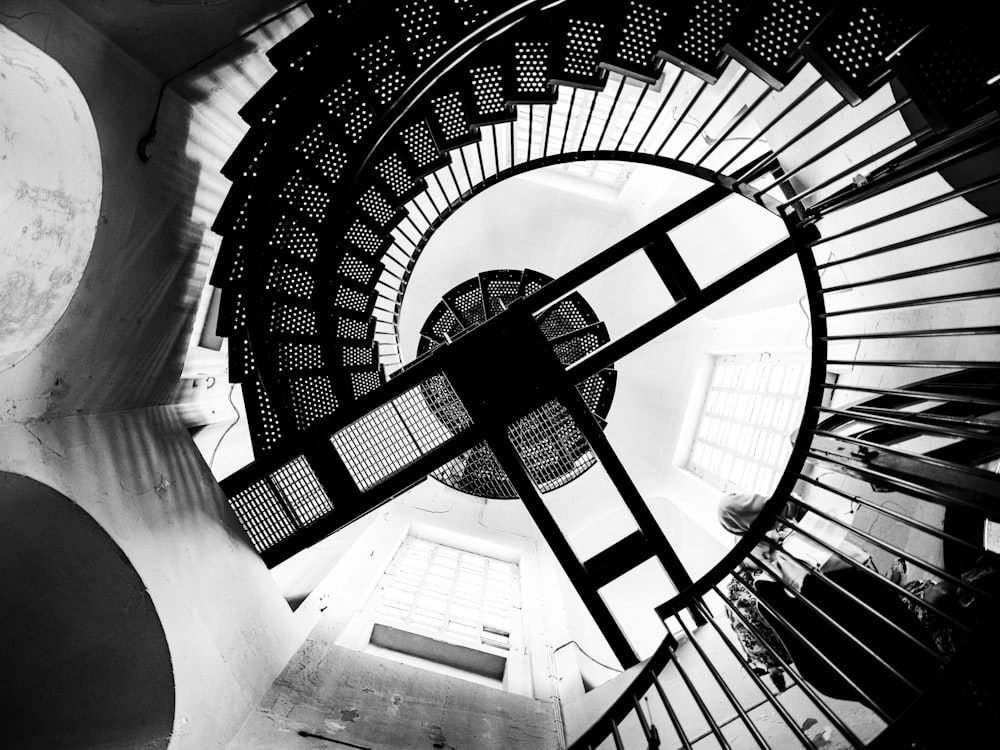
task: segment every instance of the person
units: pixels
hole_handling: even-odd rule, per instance
[[[916,696],[893,672],[920,689],[937,673],[937,665],[918,643],[932,649],[934,645],[914,615],[888,588],[878,575],[847,563],[835,554],[820,562],[798,558],[785,550],[793,530],[784,527],[770,529],[756,546],[749,563],[755,565],[752,558],[759,560],[764,573],[754,580],[754,592],[760,604],[761,615],[777,633],[803,679],[827,697],[859,701],[889,717],[898,716]],[[728,495],[721,499],[718,510],[719,523],[732,534],[744,535],[770,499],[759,495]],[[863,565],[868,556],[856,546],[846,542],[844,555]],[[797,513],[785,504],[776,517],[791,520]],[[865,651],[870,650],[882,664]]]
[[[900,599],[922,625],[939,652],[946,657],[955,656],[963,634],[948,620],[937,613],[944,613],[954,621],[968,626],[974,623],[983,613],[988,599],[1000,595],[1000,569],[992,556],[984,556],[978,560],[974,567],[962,574],[961,579],[966,583],[974,585],[989,596],[978,595],[967,588],[960,588],[950,581],[930,578],[905,580],[907,568],[904,561],[897,561],[898,574],[894,580],[913,595],[919,598],[919,602],[900,594]]]
[[[764,574],[764,570],[746,559],[739,566],[730,579],[727,588],[729,603],[725,612],[750,667],[758,675],[768,674],[778,691],[786,688],[784,670],[778,658],[790,663],[791,658],[778,634],[760,611],[755,593],[744,582],[748,582],[753,586],[757,578]],[[719,504],[719,523],[730,533],[742,535],[759,513],[766,499],[760,495],[728,495],[728,501]],[[778,515],[790,519],[795,517],[796,509],[786,505]],[[770,546],[764,545],[756,550],[761,555],[769,555]],[[779,531],[771,535],[777,540]],[[740,618],[734,610],[738,611],[745,619]]]
[[[760,612],[755,594],[743,581],[749,581],[753,586],[753,580],[761,574],[762,570],[743,562],[727,584],[728,602],[725,611],[726,616],[745,656],[749,667],[759,676],[768,675],[779,692],[787,688],[782,660],[787,664],[791,658],[777,633]]]

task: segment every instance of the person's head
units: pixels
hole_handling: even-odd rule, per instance
[[[926,589],[923,597],[926,602],[947,614],[954,617],[960,614],[962,608],[957,587],[949,581],[938,581]]]
[[[731,494],[723,496],[717,508],[719,522],[724,529],[730,533],[737,535],[743,535],[760,513],[767,501],[764,496],[757,494]]]

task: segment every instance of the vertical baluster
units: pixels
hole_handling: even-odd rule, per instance
[[[869,118],[856,128],[818,151],[793,169],[787,172],[759,192],[765,193],[772,188],[790,179],[803,170],[811,166],[824,157],[894,114],[914,100],[907,96],[890,105],[874,116]],[[838,112],[847,102],[843,102],[829,111]],[[796,141],[810,131],[806,130],[796,135]],[[820,124],[825,121],[829,115],[815,121]],[[771,155],[769,162],[776,159],[777,153]],[[789,148],[787,142],[781,149]],[[815,122],[812,127],[816,127]]]
[[[675,654],[673,654],[671,661],[695,702],[700,712],[708,724],[711,732],[723,750],[731,750],[731,745],[722,733],[721,729],[698,690]],[[674,618],[680,621],[680,617],[675,614]]]
[[[513,168],[516,162],[516,144],[515,133],[518,122],[518,118],[516,118],[510,122],[510,136],[509,140],[510,150],[510,159],[509,168]]]
[[[500,174],[500,163],[498,145],[498,140],[496,126],[495,124],[491,124],[494,158],[496,169],[494,175]]]
[[[701,81],[696,91],[681,114],[675,121],[668,133],[655,153],[658,157],[677,129],[687,116],[690,111],[700,98],[708,86],[707,82]]]
[[[634,152],[638,153],[641,149],[643,144],[654,128],[667,104],[671,99],[680,81],[685,73],[679,69],[667,93],[663,98],[656,112],[647,127],[637,145]]]
[[[528,136],[526,152],[526,162],[530,162],[532,150],[534,114],[534,104],[529,104],[528,117]]]
[[[447,194],[439,177],[437,172],[433,172],[431,176],[442,195],[444,199],[447,203],[447,207],[451,209],[452,201]]]
[[[547,110],[545,132],[544,137],[542,158],[546,157],[548,154],[548,147],[553,110],[557,104],[553,104],[547,105]]]
[[[567,112],[566,122],[562,139],[559,153],[565,153],[565,146],[570,126],[576,94],[576,89],[572,87],[568,111]]]
[[[425,212],[424,209],[415,198],[412,202],[416,207],[418,212],[426,223],[428,228],[432,223]],[[421,230],[414,222],[411,215],[407,213],[406,219],[418,233],[418,235],[422,235],[424,230]],[[417,245],[405,233],[403,234],[412,244]],[[424,195],[426,195],[425,191]]]
[[[987,592],[981,590],[942,568],[915,556],[904,549],[879,538],[872,534],[849,524],[817,508],[801,503],[801,505],[820,518],[853,534],[896,557],[917,565],[941,580],[948,581],[960,589],[967,590],[974,595],[992,596]],[[856,568],[864,571],[895,590],[893,594],[910,598],[946,620],[964,630],[968,630],[968,626],[957,620],[938,608],[925,602],[902,587],[889,581],[870,569],[844,555],[826,541],[817,537],[796,524],[790,524],[779,518],[784,524],[816,542]],[[936,660],[941,661],[941,655],[920,644]],[[912,636],[906,635],[912,641]]]
[[[423,231],[414,221],[412,213],[408,212],[404,218],[410,225],[417,234],[417,236],[422,235]],[[405,239],[412,245],[416,245],[415,241],[409,236],[400,223],[396,228]],[[428,226],[430,223],[418,202],[414,199],[413,203],[422,217],[423,217]]]
[[[903,208],[888,214],[880,214],[877,218],[848,227],[836,232],[824,234],[806,243],[810,247],[814,248],[820,245],[894,220],[972,193],[997,185],[1000,181],[1000,176],[995,176],[973,183],[961,188],[954,188],[943,193]],[[824,212],[824,216],[834,213],[835,208]],[[812,217],[809,222],[819,221],[817,217]]]
[[[739,609],[717,586],[713,586],[712,590],[743,624],[756,639],[781,666],[807,698],[830,720],[838,731],[855,747],[862,748],[865,744],[846,725],[839,716],[813,688],[801,678],[794,667],[783,659],[758,631],[754,625]],[[737,580],[746,585],[743,579],[734,575]],[[806,745],[811,746],[811,742]]]
[[[584,143],[593,114],[596,102],[600,92],[594,90],[594,94],[588,113],[577,150],[582,152]]]
[[[908,145],[917,141],[933,132],[931,127],[927,126],[915,132],[903,137],[865,158],[851,165],[845,169],[796,194],[779,206],[784,207],[801,200],[853,174],[857,174],[864,167],[892,154]]]
[[[611,731],[616,750],[624,750],[624,745],[621,738],[617,723],[612,719],[610,723],[611,727]]]
[[[770,746],[754,723],[750,718],[726,681],[685,623],[681,617],[675,614],[675,618],[681,626],[690,643],[692,644],[712,676],[751,734],[758,746],[765,750],[769,750]]]
[[[841,100],[818,118],[814,120],[805,128],[786,140],[781,146],[776,149],[756,168],[747,174],[746,181],[751,182],[760,177],[770,169],[778,166],[778,157],[785,151],[807,135],[813,132],[846,107],[848,102]],[[821,81],[817,82],[816,89]]]
[[[460,204],[464,201],[463,192],[464,192],[459,184],[456,173],[455,172],[452,163],[448,163],[448,170],[457,192],[457,196],[454,202]],[[461,155],[461,149],[458,149],[458,150]],[[452,205],[450,201],[449,205]]]
[[[441,210],[436,203],[429,189],[422,194],[427,197],[427,198],[434,210],[437,215],[441,215]]]
[[[759,130],[755,139],[749,141],[742,147],[726,162],[716,170],[719,173],[725,173],[728,167],[741,157],[753,144],[758,139],[762,139],[767,132],[790,112],[794,109],[825,82],[822,78],[818,78],[808,89],[787,105],[766,124]],[[815,124],[804,129],[800,134],[813,130],[815,126]]]
[[[482,181],[485,182],[487,178],[485,167],[484,159],[482,151],[482,139],[475,144],[476,146],[477,156],[481,174]]]
[[[654,750],[660,746],[660,738],[655,726],[651,726],[642,709],[637,695],[634,692],[632,696],[634,709],[647,744],[647,750]]]
[[[612,119],[614,112],[622,93],[625,83],[625,78],[623,75],[622,77],[610,108],[605,119],[605,122],[594,150],[600,150],[603,140]]]
[[[777,714],[781,716],[790,730],[806,748],[812,748],[813,744],[801,729],[796,721],[782,704],[774,696],[769,688],[754,671],[746,659],[724,633],[712,616],[707,607],[702,601],[695,605],[700,608],[705,616],[706,621],[714,629],[729,651],[739,662],[746,675],[748,675],[761,692]],[[773,653],[768,644],[761,639],[760,642]],[[751,629],[752,634],[757,635],[755,630]]]
[[[676,711],[667,696],[665,691],[660,683],[657,675],[653,672],[652,677],[654,686],[666,710],[671,722],[684,750],[693,750],[692,745],[680,721]]]
[[[758,107],[770,93],[770,89],[765,88],[754,102],[748,107],[744,107],[742,111],[715,140],[707,151],[693,163],[695,167],[700,166],[708,159],[718,146],[725,142],[734,131],[747,119],[755,112]],[[748,142],[756,141],[756,136]]]
[[[615,146],[615,150],[620,149],[627,133],[650,87],[650,83],[646,83],[643,88],[623,129],[618,141]]]
[[[744,69],[736,81],[721,98],[719,102],[709,115],[704,120],[700,128],[696,128],[690,139],[685,144],[678,152],[677,158],[682,159],[684,154],[687,150],[697,139],[700,134],[705,133],[710,123],[721,110],[748,77],[750,73]]]

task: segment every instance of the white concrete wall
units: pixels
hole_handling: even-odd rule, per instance
[[[115,540],[144,583],[163,626],[173,665],[176,690],[174,729],[170,750],[207,750],[224,747],[301,642],[289,610],[265,567],[250,545],[219,488],[180,422],[164,408],[133,412],[0,426],[0,469],[30,477],[73,499]]]
[[[299,748],[354,747],[382,750],[425,747],[472,748],[479,750],[555,750],[562,747],[558,724],[546,703],[334,645],[322,628],[318,628],[299,652],[230,745],[230,750],[295,750]]]
[[[366,675],[387,659],[363,660],[345,656],[343,651],[361,651],[367,644],[372,621],[365,607],[404,537],[412,534],[482,554],[516,561],[520,568],[523,641],[510,651],[504,687],[515,705],[528,705],[513,696],[542,703],[555,729],[561,721],[557,697],[566,700],[583,694],[582,665],[574,648],[563,645],[574,639],[588,644],[590,637],[603,640],[546,544],[539,540],[538,533],[522,504],[517,501],[483,500],[459,493],[430,479],[337,534],[347,536],[347,544],[336,543],[336,536],[278,570],[280,576],[290,576],[292,580],[309,579],[321,571],[326,573],[294,614],[297,637],[309,639],[297,658],[300,664],[273,686],[272,697],[309,688],[300,698],[312,706],[314,689],[299,683],[296,670],[314,671],[323,659],[349,660],[362,666]],[[261,736],[261,717],[273,713],[274,700],[268,698],[232,747],[258,747],[254,742],[277,741],[275,734]],[[289,727],[299,719],[286,712],[273,720]],[[459,694],[470,689],[471,683],[443,675],[454,681]],[[375,741],[365,734],[364,742]],[[362,713],[375,709],[369,705]]]
[[[70,76],[49,56],[0,24],[0,90],[0,204],[4,217],[0,232],[0,369],[8,369],[35,348],[62,316],[83,273],[94,238],[101,201],[101,166],[97,135],[87,104]]]
[[[372,622],[364,613],[368,600],[403,539],[411,534],[483,554],[516,561],[520,568],[520,583],[522,592],[523,644],[508,655],[508,690],[549,701],[553,693],[547,656],[568,627],[561,598],[551,594],[553,568],[557,565],[546,545],[538,540],[537,531],[520,501],[484,501],[458,492],[430,479],[337,534],[349,534],[350,545],[329,545],[326,552],[315,550],[294,574],[303,576],[302,565],[326,573],[295,613],[296,627],[302,639],[320,623],[329,638],[338,644],[359,650],[366,645]]]
[[[200,237],[206,228],[204,217],[193,215],[194,187],[200,165],[185,152],[192,110],[168,90],[160,110],[154,158],[144,165],[136,155],[137,143],[150,125],[161,82],[63,5],[51,0],[13,0],[4,3],[4,24],[60,64],[82,92],[97,128],[102,174],[100,213],[87,266],[65,312],[47,337],[13,368],[0,373],[0,421],[16,421],[135,408],[169,402],[180,374],[195,307],[207,275],[207,265],[199,263]],[[58,141],[64,134],[54,122],[39,138]]]

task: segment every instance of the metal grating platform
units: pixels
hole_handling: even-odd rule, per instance
[[[423,328],[418,356],[436,346],[435,341],[452,339],[501,314],[511,302],[523,295],[526,278],[533,282],[532,290],[552,280],[536,271],[493,270],[462,283],[444,295],[442,301],[431,311]],[[511,436],[532,477],[537,478],[540,489],[545,492],[564,486],[590,468],[596,461],[581,433],[566,428],[572,421],[560,403],[552,402],[519,420]],[[579,359],[607,343],[608,337],[597,316],[579,293],[574,293],[539,314],[536,319],[542,333],[565,364]],[[430,475],[443,483],[468,494],[493,499],[514,499],[518,495],[489,447],[481,442]],[[580,392],[588,406],[603,425],[611,404],[616,384],[614,377],[595,377],[587,380]],[[450,425],[455,418],[447,394],[438,393],[436,383],[429,381],[422,385],[422,393],[431,410],[442,424]],[[572,356],[564,356],[567,344],[573,347]]]

